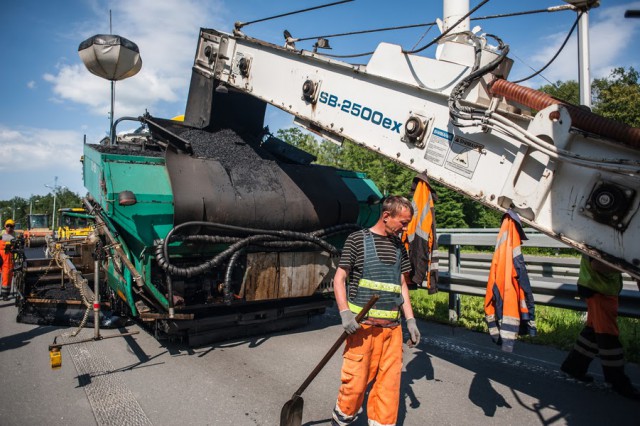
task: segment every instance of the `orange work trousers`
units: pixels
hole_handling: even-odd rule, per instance
[[[376,379],[369,393],[367,404],[367,416],[370,424],[381,425],[395,425],[397,420],[400,394],[400,385],[402,366],[402,329],[401,325],[391,328],[363,324],[354,334],[348,336],[343,357],[343,364],[341,372],[341,384],[333,417],[340,426],[352,422],[362,405],[367,386]]]
[[[8,295],[11,287],[11,283],[13,275],[13,253],[5,251],[5,241],[0,241],[0,255],[2,259],[2,295]]]
[[[615,336],[619,336],[619,330],[617,322],[618,312],[618,296],[610,296],[601,294],[596,292],[591,296],[586,298],[587,310],[587,318],[586,325],[594,329],[596,334],[606,334]]]

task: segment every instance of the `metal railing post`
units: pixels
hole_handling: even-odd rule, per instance
[[[99,341],[100,337],[100,328],[99,330],[100,322],[100,305],[99,272],[99,268],[100,264],[98,255],[96,255],[96,259],[94,262],[94,299],[93,303],[94,317],[94,339]]]
[[[448,267],[450,277],[459,272],[460,268],[460,245],[448,245],[449,264]],[[457,322],[460,316],[460,295],[451,291],[449,293],[449,322],[453,323]]]

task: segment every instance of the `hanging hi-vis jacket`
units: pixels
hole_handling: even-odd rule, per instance
[[[437,194],[428,183],[428,179],[425,173],[420,173],[413,180],[412,189],[413,195],[412,200],[414,215],[403,236],[403,241],[408,252],[412,268],[410,279],[408,283],[410,289],[415,289],[425,283],[429,293],[436,293],[438,275],[437,260],[432,263],[432,254],[437,249],[435,212],[434,201],[437,201]]]
[[[511,352],[518,334],[528,334],[534,336],[536,332],[535,323],[535,308],[531,286],[521,249],[521,241],[527,239],[522,228],[519,218],[515,212],[509,210],[503,217],[502,223],[498,237],[489,275],[485,299],[485,316],[493,342],[501,345],[503,351]]]

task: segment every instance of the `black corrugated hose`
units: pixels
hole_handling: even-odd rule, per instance
[[[241,227],[210,222],[193,221],[184,223],[173,228],[163,240],[157,240],[154,245],[155,258],[161,268],[168,274],[173,276],[190,277],[200,275],[222,264],[226,259],[251,246],[264,248],[274,251],[308,248],[316,246],[333,255],[338,255],[340,251],[323,239],[332,235],[359,230],[360,226],[353,224],[343,224],[307,233],[284,230],[270,230]],[[168,251],[168,244],[174,241],[195,241],[213,243],[226,243],[231,244],[228,248],[210,259],[198,265],[187,267],[180,267],[170,263]],[[173,235],[181,229],[196,226],[213,228],[249,235],[243,238],[215,235]]]

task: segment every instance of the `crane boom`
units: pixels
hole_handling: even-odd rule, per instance
[[[443,40],[434,59],[403,52],[400,46],[384,43],[379,45],[366,65],[352,65],[314,52],[298,50],[290,43],[283,47],[249,37],[238,31],[232,34],[202,28],[196,54],[185,122],[198,127],[206,127],[211,119],[201,113],[203,103],[214,109],[222,87],[237,96],[273,105],[293,115],[297,123],[337,143],[348,139],[418,172],[426,171],[431,178],[487,206],[502,211],[512,207],[525,223],[581,251],[595,256],[640,279],[640,177],[640,130],[606,120],[573,106],[545,98],[543,94],[506,82],[512,62],[507,55],[508,49],[497,37],[498,46],[491,46],[488,39],[470,32],[458,33]]]

